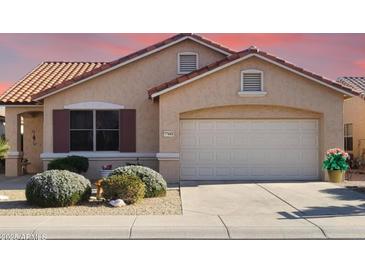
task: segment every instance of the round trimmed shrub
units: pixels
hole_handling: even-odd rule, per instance
[[[134,175],[128,175],[125,174],[121,175],[115,175],[107,177],[102,183],[103,194],[104,198],[109,199],[121,199],[127,204],[133,204],[143,199],[145,194],[145,186],[143,182],[142,182],[140,178]]]
[[[29,203],[43,207],[64,207],[74,205],[80,202],[88,200],[91,194],[91,185],[90,181],[81,175],[64,170],[50,170],[35,175],[29,179],[26,185],[26,198]]]
[[[66,170],[77,173],[81,174],[83,172],[87,172],[87,171],[89,167],[89,163],[88,158],[81,156],[71,155],[73,156],[68,156],[64,158],[55,159],[48,163],[48,170]]]
[[[155,171],[150,168],[142,166],[130,165],[132,166],[127,166],[116,168],[118,169],[113,170],[109,176],[118,175],[135,175],[139,177],[145,185],[145,197],[149,198],[150,197],[158,197],[166,195],[166,190],[167,186],[166,182],[162,176],[162,175]]]

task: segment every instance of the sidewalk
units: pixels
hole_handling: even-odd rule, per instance
[[[197,216],[172,215],[168,216],[40,216],[0,216],[0,238],[5,238],[10,236],[17,238],[24,234],[31,234],[44,235],[46,239],[361,239],[365,239],[365,216],[319,218],[311,220],[305,219],[281,219],[264,217],[259,215],[253,216]]]

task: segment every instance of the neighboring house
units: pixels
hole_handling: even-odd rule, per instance
[[[4,138],[5,136],[5,109],[4,107],[0,107],[0,138]]]
[[[345,150],[352,154],[356,158],[361,157],[359,158],[365,159],[365,103],[364,99],[365,87],[365,77],[341,77],[336,80],[341,84],[351,88],[358,93],[359,96],[354,96],[356,97],[346,99],[344,103],[344,146]]]
[[[351,89],[307,71],[253,47],[242,51],[236,52],[194,34],[179,34],[161,42],[109,63],[47,62],[41,64],[12,87],[0,99],[7,109],[6,133],[11,137],[11,151],[7,159],[6,175],[18,175],[20,171],[20,159],[24,157],[30,160],[29,170],[33,172],[42,170],[50,160],[69,155],[84,155],[90,159],[90,167],[87,176],[97,179],[101,165],[110,164],[114,167],[137,161],[158,170],[170,182],[182,180],[316,180],[325,178],[321,167],[321,161],[326,150],[333,147],[343,147],[343,100],[358,94]],[[24,117],[24,150],[20,151],[20,117]]]

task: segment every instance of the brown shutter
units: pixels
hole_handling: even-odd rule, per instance
[[[56,153],[64,153],[69,152],[70,148],[70,111],[68,110],[53,110],[53,152]]]
[[[119,129],[120,127],[119,142],[120,152],[136,152],[136,110],[134,109],[120,109]]]

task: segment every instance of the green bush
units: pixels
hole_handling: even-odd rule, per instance
[[[143,199],[145,192],[145,186],[143,182],[142,182],[140,178],[134,175],[115,175],[106,178],[102,183],[103,194],[104,198],[109,199],[121,199],[127,204],[133,204]]]
[[[109,176],[118,175],[135,175],[139,177],[145,185],[145,197],[158,197],[166,195],[166,191],[167,185],[161,174],[147,167],[140,166],[136,166],[132,165],[133,166],[128,166],[120,167],[112,171]]]
[[[327,150],[325,159],[324,160],[322,166],[323,169],[330,170],[339,170],[346,171],[349,169],[349,165],[346,161],[350,158],[349,157],[348,153],[339,148],[335,148]]]
[[[89,167],[89,163],[88,158],[80,156],[68,156],[68,157],[56,159],[51,161],[48,165],[48,170],[67,170],[69,171],[78,173],[87,172],[87,171]]]
[[[91,194],[91,186],[90,181],[81,175],[64,170],[50,170],[35,175],[29,179],[26,185],[26,198],[29,203],[43,207],[62,207],[74,205],[80,202],[88,200]]]

